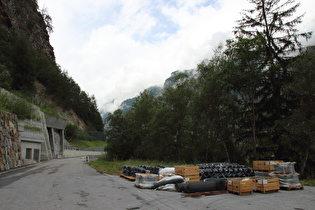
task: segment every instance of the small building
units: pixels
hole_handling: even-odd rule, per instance
[[[19,137],[21,145],[21,159],[23,165],[28,164],[39,162],[42,160],[49,160],[60,157],[63,157],[64,143],[64,130],[67,124],[67,120],[47,115],[44,115],[44,117],[41,121],[31,120],[32,119],[20,120],[18,121],[18,125]]]
[[[42,124],[40,121],[30,120],[19,120],[18,123],[19,136],[21,145],[21,155],[22,163],[23,165],[38,162],[40,162],[41,158],[41,147],[45,140],[45,137],[44,132],[42,128]]]

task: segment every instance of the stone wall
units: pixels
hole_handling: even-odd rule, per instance
[[[2,171],[18,167],[22,165],[21,160],[21,147],[19,138],[18,125],[18,119],[16,115],[9,113],[4,112],[0,110],[0,116],[1,114],[0,123],[0,171]]]

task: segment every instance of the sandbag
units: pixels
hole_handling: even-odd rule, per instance
[[[161,186],[169,184],[175,184],[184,182],[184,178],[183,177],[178,175],[173,175],[175,176],[165,177],[157,182],[156,182],[152,188],[153,189],[155,189]]]
[[[159,171],[159,175],[174,175],[175,173],[175,167],[167,167],[165,168],[161,168]]]
[[[136,173],[136,177],[135,186],[136,186],[143,189],[153,189],[153,187],[156,183],[158,178],[158,175],[154,174],[146,174]]]

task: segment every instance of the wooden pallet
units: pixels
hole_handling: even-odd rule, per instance
[[[253,191],[242,192],[236,191],[229,191],[229,193],[231,193],[239,195],[249,195],[253,193]]]
[[[264,193],[264,194],[268,193],[272,193],[280,191],[278,190],[260,190],[262,191],[258,190],[257,191],[257,192]]]
[[[135,177],[123,175],[124,174],[120,174],[120,177],[124,178],[130,181],[134,181],[137,179]]]
[[[215,191],[205,192],[201,192],[189,193],[181,194],[182,197],[192,197],[197,198],[203,196],[213,195],[224,194],[228,192],[225,190],[221,190],[219,191]]]
[[[302,190],[305,188],[301,185],[297,185],[299,186],[294,186],[284,187],[280,187],[281,190],[288,190],[286,191],[295,190]]]

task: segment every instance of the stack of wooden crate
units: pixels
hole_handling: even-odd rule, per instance
[[[253,191],[253,180],[247,177],[245,178],[237,178],[227,179],[227,189],[230,193],[234,193],[240,195],[247,195],[252,193]]]
[[[194,182],[198,182],[200,181],[199,172],[199,166],[185,165],[181,165],[183,166],[175,166],[175,174],[183,177],[186,183]]]

